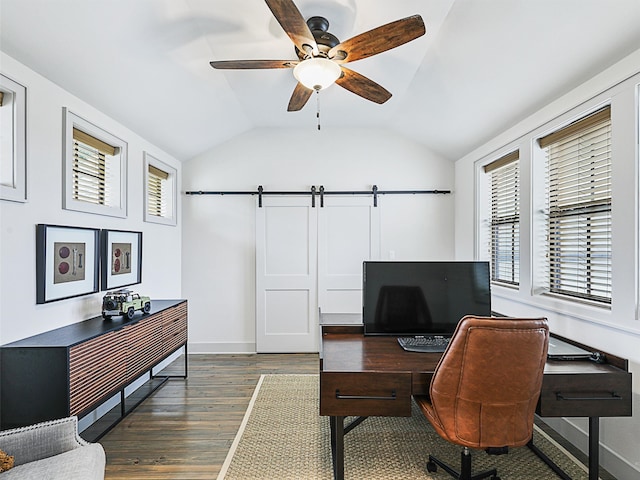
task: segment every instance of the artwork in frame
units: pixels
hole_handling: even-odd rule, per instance
[[[99,292],[99,229],[41,224],[37,224],[36,229],[36,303],[41,304]]]
[[[142,270],[142,232],[115,230],[102,230],[101,235],[101,254],[102,264],[101,285],[103,291],[140,283]]]

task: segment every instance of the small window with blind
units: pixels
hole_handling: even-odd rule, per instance
[[[127,214],[126,198],[127,143],[65,109],[65,149],[64,168],[65,188],[63,205],[65,209],[124,218]]]
[[[177,222],[176,207],[177,209],[177,197],[176,192],[177,180],[176,169],[162,162],[151,155],[145,152],[145,204],[144,219],[148,222],[175,226]]]
[[[18,202],[27,202],[26,159],[26,87],[1,74],[0,75],[0,199]]]
[[[611,122],[610,107],[606,107],[538,140],[540,146],[546,153],[546,255],[546,290],[551,293],[607,304],[611,304]]]
[[[519,152],[516,151],[503,156],[483,167],[484,171],[488,176],[491,206],[489,242],[491,269],[491,280],[495,283],[509,285],[519,285],[520,235],[520,205]]]

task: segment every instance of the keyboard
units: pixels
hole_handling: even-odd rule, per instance
[[[433,352],[440,353],[445,351],[451,337],[447,337],[439,335],[429,335],[427,336],[405,337],[398,337],[398,342],[404,350],[412,352]]]

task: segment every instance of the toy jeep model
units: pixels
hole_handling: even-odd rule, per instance
[[[104,319],[109,319],[113,316],[125,315],[129,320],[132,319],[136,310],[141,310],[145,313],[149,313],[151,307],[150,298],[146,296],[142,296],[127,289],[122,289],[110,292],[107,292],[103,298],[102,309],[102,315]]]

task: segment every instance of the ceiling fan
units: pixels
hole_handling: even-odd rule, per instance
[[[287,111],[297,111],[303,108],[314,91],[318,91],[334,83],[366,99],[379,104],[386,102],[392,95],[389,91],[370,79],[342,65],[372,56],[402,45],[425,34],[425,25],[420,15],[414,15],[380,26],[342,42],[328,31],[329,22],[325,18],[317,16],[305,20],[292,0],[265,0],[276,19],[293,42],[299,60],[235,60],[211,61],[210,65],[216,69],[266,69],[293,68],[295,77],[298,81],[288,105]]]

